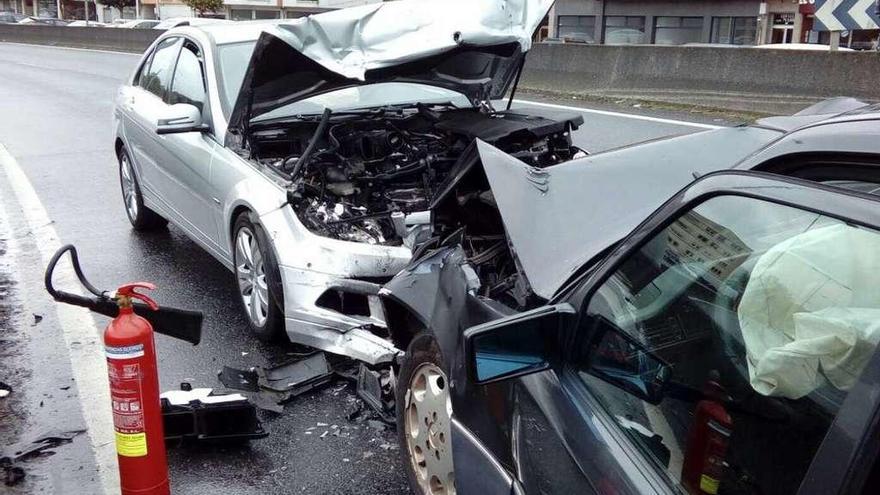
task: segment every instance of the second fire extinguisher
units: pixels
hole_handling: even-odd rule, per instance
[[[682,469],[682,483],[690,494],[695,495],[709,494],[714,495],[718,493],[724,471],[729,440],[733,430],[733,420],[721,402],[726,394],[717,382],[711,381],[707,384],[705,394],[706,398],[698,402],[694,412],[694,416],[688,436]]]

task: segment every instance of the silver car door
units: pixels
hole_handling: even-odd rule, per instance
[[[122,95],[122,105],[125,110],[125,132],[131,157],[134,161],[138,179],[146,200],[158,206],[161,211],[176,221],[177,217],[168,203],[168,199],[172,194],[159,171],[159,165],[168,159],[167,153],[159,144],[159,136],[155,133],[157,121],[166,106],[164,99],[173,74],[174,66],[183,40],[179,37],[171,37],[160,41],[144,66],[135,85]]]
[[[209,132],[193,131],[157,136],[161,145],[168,152],[169,160],[159,164],[160,171],[170,182],[169,187],[174,189],[175,195],[167,201],[181,216],[184,226],[201,241],[208,243],[214,248],[218,247],[219,233],[215,219],[219,206],[219,199],[211,184],[211,174],[212,158],[221,147]],[[202,49],[194,42],[186,38],[180,53],[167,98],[168,104],[188,104],[196,106],[202,113],[204,122],[209,122],[211,110],[208,103],[205,68]]]

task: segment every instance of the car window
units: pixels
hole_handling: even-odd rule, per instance
[[[709,200],[680,217],[620,266],[593,296],[581,321],[579,349],[590,357],[578,375],[626,435],[667,475],[670,483],[689,493],[732,494],[795,493],[849,390],[856,383],[880,340],[880,285],[875,282],[880,269],[880,232],[803,210],[740,196],[721,196]],[[653,382],[643,377],[664,377],[659,394],[640,393]],[[607,335],[623,336],[608,341]],[[608,362],[627,363],[609,367]]]
[[[228,44],[223,44],[218,46],[219,77],[217,78],[221,81],[222,87],[223,100],[229,112],[233,108],[241,87],[256,41],[250,41]]]
[[[170,84],[176,59],[180,48],[181,40],[175,37],[162,40],[157,46],[151,57],[148,67],[140,80],[139,86],[163,99]]]
[[[196,106],[200,112],[203,110],[206,94],[205,78],[203,65],[199,48],[190,41],[186,41],[180,54],[174,74],[173,81],[169,95],[169,104],[184,103]]]

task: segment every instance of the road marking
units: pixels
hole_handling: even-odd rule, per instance
[[[114,432],[102,337],[102,333],[87,309],[61,304],[53,304],[58,316],[78,390],[81,409],[105,494],[118,493],[120,485],[114,439]],[[0,143],[0,168],[5,174],[34,242],[46,267],[52,255],[61,247],[61,243],[48,215],[31,183],[13,156]],[[81,293],[76,277],[69,263],[60,263],[55,272],[55,283],[70,292]]]
[[[570,110],[579,112],[639,120],[658,123],[699,128],[712,130],[722,128],[723,126],[714,125],[655,117],[601,110],[580,107],[546,103],[518,99],[513,100],[521,104],[539,106],[558,109]]]

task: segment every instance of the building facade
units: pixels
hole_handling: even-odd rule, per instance
[[[813,31],[814,0],[557,0],[549,16],[548,37],[578,42],[616,44],[671,44],[704,43],[738,45],[778,43],[827,43],[830,34]],[[841,44],[847,46],[854,41],[877,38],[879,30],[844,33]]]
[[[324,12],[337,9],[380,2],[383,0],[224,0],[228,19],[237,20],[268,19],[296,18],[315,13]]]

